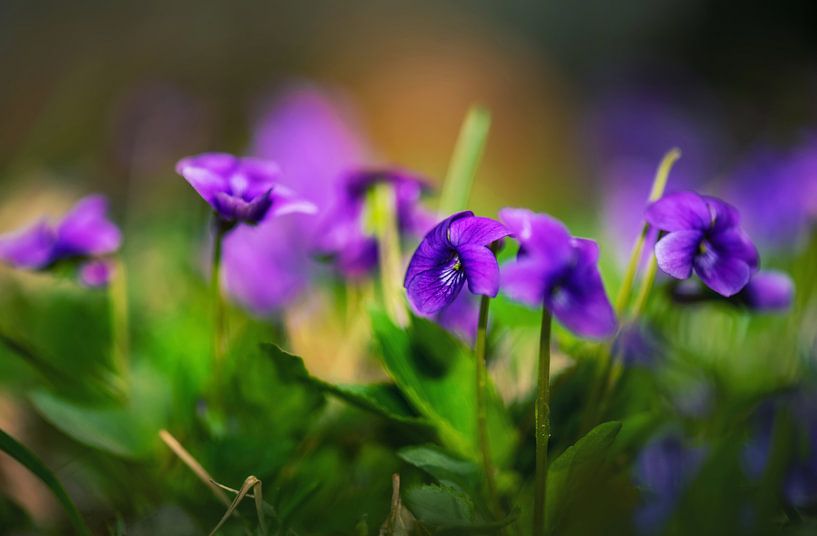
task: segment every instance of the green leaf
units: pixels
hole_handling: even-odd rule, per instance
[[[423,524],[433,527],[464,527],[476,525],[477,520],[476,510],[472,500],[466,494],[451,487],[432,485],[423,485],[418,487],[409,488],[405,493],[406,505],[415,517]]]
[[[349,403],[402,423],[420,425],[428,425],[427,421],[412,408],[400,392],[393,384],[347,385],[339,385],[325,382],[310,375],[304,365],[302,358],[288,353],[277,346],[272,344],[265,344],[261,347],[272,359],[281,377],[288,380],[301,382],[316,388],[321,392],[331,394]]]
[[[485,534],[495,535],[503,527],[508,525],[516,519],[517,512],[498,522],[489,522],[482,518],[477,511],[472,498],[459,490],[447,486],[427,485],[410,488],[405,493],[406,505],[422,527],[434,534],[463,535]]]
[[[462,125],[449,166],[441,195],[439,213],[446,215],[466,209],[477,168],[480,162],[487,138],[491,121],[490,111],[480,106],[471,106]]]
[[[91,533],[74,504],[55,475],[28,449],[2,430],[0,430],[0,449],[24,466],[42,481],[56,497],[65,510],[74,529],[77,534],[90,536]]]
[[[603,480],[603,469],[607,462],[608,454],[622,426],[620,421],[599,424],[565,451],[551,463],[548,472],[546,516],[549,534],[560,534],[573,509],[592,488],[600,486]]]
[[[402,449],[398,452],[398,456],[408,463],[425,471],[438,480],[441,484],[465,491],[474,491],[479,481],[479,474],[477,466],[472,462],[455,457],[438,447],[433,445],[413,446]]]
[[[387,372],[411,405],[435,427],[444,445],[461,456],[474,461],[479,459],[476,421],[475,392],[475,363],[472,351],[451,337],[446,331],[430,321],[414,317],[408,331],[397,327],[382,313],[372,312],[373,330],[381,349],[380,357]],[[517,440],[517,434],[501,401],[489,384],[488,409],[488,429],[493,456],[497,464],[502,465],[509,459]]]
[[[153,428],[149,427],[128,408],[119,406],[95,406],[85,405],[66,400],[44,391],[39,391],[30,395],[30,399],[38,412],[52,425],[70,437],[83,444],[106,451],[115,455],[133,459],[142,457],[147,454],[154,443],[156,433]]]

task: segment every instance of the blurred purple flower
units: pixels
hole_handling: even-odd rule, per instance
[[[679,437],[672,434],[649,442],[640,453],[635,463],[635,480],[642,493],[642,504],[636,513],[636,522],[639,532],[649,534],[659,533],[670,518],[686,488],[698,472],[705,453],[702,448],[690,448],[684,445]]]
[[[340,184],[343,174],[362,165],[371,157],[352,117],[335,97],[309,86],[294,86],[285,90],[259,113],[260,120],[256,128],[252,154],[272,159],[281,166],[280,184],[293,189],[316,205],[324,213],[342,189]],[[239,226],[226,237],[224,245],[224,273],[226,289],[230,295],[255,313],[263,316],[272,314],[300,296],[317,267],[313,261],[313,247],[311,240],[321,219],[296,213],[273,222],[263,221],[255,227]]]
[[[809,226],[817,220],[817,142],[817,136],[788,152],[766,148],[760,148],[750,152],[746,160],[734,171],[728,193],[740,210],[753,215],[752,221],[746,223],[747,229],[764,248],[778,249],[791,247],[799,243],[809,231]]]
[[[463,211],[450,216],[431,229],[422,241],[412,257],[408,267],[404,283],[411,305],[422,314],[433,314],[448,306],[456,299],[466,282],[471,293],[492,297],[497,295],[499,288],[499,267],[494,253],[489,246],[509,234],[508,230],[500,223],[488,218],[474,216],[472,211]]]
[[[80,267],[79,276],[80,282],[86,286],[93,288],[104,287],[108,285],[114,275],[114,267],[112,263],[103,259],[95,259],[85,263]]]
[[[660,340],[649,327],[639,322],[631,322],[623,325],[615,337],[612,354],[618,358],[624,366],[633,367],[645,367],[650,368],[656,365],[663,356]]]
[[[759,262],[757,250],[739,226],[739,215],[737,209],[717,198],[705,196],[689,191],[685,191],[667,195],[647,207],[646,220],[653,226],[668,233],[655,244],[655,254],[659,267],[667,274],[678,279],[688,279],[694,270],[708,287],[726,297],[736,294],[748,283],[753,272],[757,270]]]
[[[205,153],[180,160],[176,169],[214,210],[221,221],[230,224],[238,223],[257,224],[269,214],[276,216],[295,213],[314,214],[317,210],[313,204],[298,197],[289,189],[278,184],[280,172],[277,164],[269,160],[254,158],[240,158],[224,153]]]
[[[112,253],[118,249],[121,243],[121,231],[107,217],[108,204],[104,196],[92,195],[81,199],[54,227],[42,219],[31,226],[18,232],[0,236],[0,259],[15,267],[33,270],[47,269],[57,262],[66,259],[87,259]]]
[[[500,218],[520,244],[519,254],[516,261],[503,266],[502,283],[505,292],[513,299],[533,307],[545,306],[560,322],[579,335],[595,338],[603,338],[612,335],[616,328],[615,314],[605,292],[597,265],[599,253],[597,244],[591,240],[572,237],[562,223],[544,214],[537,214],[525,209],[506,208],[500,211]]]
[[[642,227],[643,211],[658,164],[664,154],[673,147],[679,147],[684,155],[673,167],[672,176],[667,188],[668,192],[696,188],[715,173],[715,164],[723,159],[724,137],[718,126],[717,113],[707,97],[690,85],[688,80],[680,80],[667,87],[657,87],[651,81],[646,84],[617,86],[602,92],[600,97],[588,107],[589,111],[584,122],[584,138],[591,147],[589,153],[595,157],[595,172],[602,182],[603,199],[602,216],[606,235],[617,247],[611,252],[623,265],[627,260],[629,251]]]
[[[473,344],[476,339],[479,315],[479,303],[474,294],[460,292],[459,294],[451,303],[432,315],[420,315],[429,317],[441,326],[464,341]]]
[[[343,189],[331,208],[326,212],[317,229],[315,240],[315,251],[319,256],[331,258],[340,272],[347,277],[354,277],[367,274],[377,266],[377,243],[375,239],[364,232],[364,212],[367,192],[376,184],[385,182],[391,184],[395,190],[398,231],[402,234],[423,235],[434,223],[430,214],[424,211],[419,205],[422,194],[429,189],[425,180],[409,172],[397,169],[355,171],[346,175],[343,180]]]
[[[817,505],[817,398],[813,389],[803,389],[765,401],[759,408],[754,418],[753,433],[743,448],[743,468],[748,477],[757,482],[762,478],[774,447],[775,420],[782,418],[791,423],[794,436],[786,448],[794,447],[794,452],[789,456],[783,481],[783,495],[788,503],[797,508],[805,508]]]
[[[776,271],[762,271],[753,275],[749,282],[739,294],[738,296],[741,301],[751,308],[760,311],[782,311],[788,309],[792,304],[794,293],[794,284],[790,277],[784,273]]]

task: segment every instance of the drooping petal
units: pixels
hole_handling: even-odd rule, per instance
[[[671,232],[685,230],[705,230],[710,226],[711,218],[709,207],[703,198],[697,193],[690,191],[682,191],[666,195],[648,206],[645,215],[646,220],[653,226],[661,230]]]
[[[468,244],[486,246],[510,234],[507,228],[499,222],[489,218],[472,216],[467,218],[457,218],[450,223],[448,235],[448,240],[452,246],[457,247]]]
[[[544,214],[538,214],[526,209],[506,208],[499,211],[500,218],[510,232],[520,243],[520,251],[538,253],[567,261],[572,254],[571,237],[566,227],[556,219]]]
[[[711,220],[711,224],[714,231],[718,231],[738,226],[740,221],[739,212],[734,206],[718,198],[710,196],[703,196],[710,210]]]
[[[599,258],[600,252],[599,246],[595,240],[577,237],[572,238],[570,243],[573,250],[577,257],[577,265],[581,266],[593,264],[597,263]]]
[[[538,258],[530,257],[524,257],[513,262],[505,263],[501,270],[501,287],[504,293],[512,299],[534,308],[541,307],[544,302],[545,294],[550,285],[547,277],[541,266]]]
[[[55,234],[46,221],[42,220],[22,230],[0,236],[0,260],[19,268],[32,269],[38,269],[43,268],[53,262],[54,247],[56,239]]]
[[[471,345],[476,338],[479,313],[479,304],[476,296],[467,293],[461,292],[450,304],[439,311],[433,317],[436,322],[447,330],[453,333]]]
[[[463,211],[455,214],[443,220],[430,230],[426,235],[411,258],[404,281],[404,286],[408,289],[408,284],[413,277],[422,272],[434,268],[442,263],[447,263],[455,253],[449,242],[448,235],[451,223],[460,219],[472,217],[473,213],[469,211]]]
[[[788,309],[792,304],[794,292],[794,284],[790,277],[782,272],[772,271],[765,271],[755,274],[741,292],[741,296],[749,307],[762,311],[778,311]]]
[[[465,275],[463,269],[455,269],[456,259],[452,259],[450,262],[419,273],[409,280],[406,288],[409,299],[413,307],[422,314],[434,314],[453,302],[462,289],[465,282]]]
[[[595,260],[590,256],[582,254],[574,267],[560,283],[550,289],[546,297],[546,302],[553,315],[567,328],[581,336],[601,339],[613,335],[617,325],[615,314],[607,296]]]
[[[667,274],[678,279],[686,279],[690,277],[693,267],[693,261],[703,238],[703,232],[695,230],[682,230],[669,233],[657,242],[655,248],[655,253],[658,266]]]
[[[742,259],[719,254],[715,249],[708,249],[705,253],[697,255],[694,260],[695,271],[704,283],[711,289],[725,297],[729,297],[740,291],[749,282],[751,275],[751,270],[748,264]]]
[[[500,280],[499,267],[494,253],[488,248],[484,246],[466,244],[456,248],[469,288],[472,293],[491,297],[495,297],[498,293]]]
[[[318,210],[315,204],[302,198],[290,189],[283,186],[275,186],[272,190],[270,196],[272,200],[272,210],[270,211],[272,216],[279,216],[296,213],[314,215]]]
[[[239,159],[234,156],[226,153],[205,153],[185,158],[177,163],[176,170],[199,194],[202,198],[211,204],[217,192],[227,192],[229,186],[228,181],[238,166]]]
[[[717,232],[710,233],[707,240],[720,256],[739,259],[743,261],[754,271],[759,265],[759,256],[756,248],[750,239],[740,228],[733,227]]]
[[[108,203],[103,196],[94,195],[82,198],[62,220],[57,228],[56,256],[81,256],[104,255],[116,251],[120,246],[122,237],[119,228],[107,218]]]

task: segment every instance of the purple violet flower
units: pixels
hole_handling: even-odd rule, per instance
[[[784,273],[776,271],[762,271],[753,275],[749,282],[738,295],[741,301],[753,309],[760,311],[784,311],[790,307],[794,296],[794,284],[790,277]]]
[[[277,164],[271,161],[257,158],[241,158],[225,153],[204,153],[179,160],[176,169],[214,210],[220,220],[228,224],[242,223],[257,224],[269,214],[276,216],[294,213],[314,214],[317,210],[313,204],[298,197],[289,189],[277,184],[280,175],[280,171]]]
[[[653,440],[641,451],[635,464],[635,481],[642,492],[643,504],[636,513],[636,523],[641,533],[652,534],[660,532],[670,518],[686,488],[696,475],[704,458],[705,452],[702,448],[691,448],[684,445],[679,437],[671,434],[664,437]]]
[[[702,196],[690,190],[667,195],[647,207],[646,219],[652,226],[667,233],[655,244],[655,253],[658,265],[667,274],[678,279],[688,279],[694,271],[709,288],[726,297],[732,296],[744,288],[760,264],[757,250],[739,225],[739,213],[734,207],[715,197]]]
[[[335,203],[327,212],[318,227],[315,239],[315,251],[320,256],[333,259],[338,270],[346,277],[357,277],[371,272],[377,266],[377,243],[374,237],[366,235],[364,231],[364,212],[367,192],[376,184],[385,182],[391,184],[394,188],[396,198],[398,231],[402,234],[423,235],[433,224],[430,214],[422,210],[419,205],[421,197],[429,188],[427,182],[418,176],[400,169],[358,170],[344,176],[342,191]]]
[[[80,282],[86,286],[92,288],[106,287],[114,276],[114,266],[111,262],[101,259],[95,259],[85,263],[80,267],[79,274]]]
[[[544,306],[565,326],[580,335],[595,338],[603,338],[612,335],[616,328],[615,314],[605,292],[602,280],[597,266],[599,251],[596,241],[572,237],[565,226],[556,219],[524,209],[507,208],[500,211],[500,218],[520,244],[520,248],[517,260],[503,266],[502,285],[509,297],[532,307]]]
[[[491,244],[507,236],[510,232],[500,223],[488,218],[474,216],[472,211],[463,211],[448,217],[429,231],[416,250],[409,264],[404,283],[411,305],[422,314],[433,314],[448,306],[456,299],[466,282],[471,293],[495,298],[499,289],[499,268],[494,252],[490,249]]]
[[[315,203],[322,214],[329,209],[340,188],[339,181],[348,170],[357,168],[370,159],[370,152],[352,114],[334,94],[306,85],[297,85],[288,88],[263,105],[257,114],[260,119],[255,130],[252,154],[274,160],[282,167],[281,183]],[[265,316],[275,313],[301,296],[311,278],[318,276],[322,267],[314,262],[312,238],[322,218],[299,214],[294,214],[274,221],[264,221],[256,226],[241,225],[228,234],[224,243],[224,283],[230,296],[258,315]]]
[[[82,199],[55,225],[51,225],[45,220],[41,220],[21,231],[0,236],[0,260],[18,268],[33,270],[45,270],[59,261],[70,259],[89,259],[115,252],[121,244],[121,231],[107,217],[108,204],[104,196],[92,195]]]

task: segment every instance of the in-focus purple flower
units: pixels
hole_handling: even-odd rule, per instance
[[[642,504],[636,513],[636,524],[640,532],[648,534],[660,533],[663,526],[667,523],[684,491],[699,469],[705,453],[702,448],[691,448],[684,445],[679,437],[671,434],[652,441],[640,452],[635,464],[635,480],[642,493]]]
[[[344,177],[341,193],[322,219],[315,236],[315,251],[319,256],[331,258],[340,272],[347,277],[354,277],[367,274],[377,266],[377,243],[375,238],[366,234],[364,228],[364,212],[367,192],[377,183],[388,183],[392,185],[395,193],[398,230],[400,234],[423,235],[433,224],[430,215],[421,208],[420,202],[422,195],[429,189],[427,181],[414,174],[400,169],[374,169],[354,171]]]
[[[612,335],[616,328],[615,314],[605,292],[602,280],[597,266],[599,251],[596,241],[572,237],[565,226],[555,218],[523,209],[507,208],[500,211],[500,218],[520,244],[519,254],[517,260],[503,266],[502,285],[508,296],[531,307],[545,307],[565,326],[580,335],[595,338],[603,338]]]
[[[97,195],[82,198],[56,225],[51,225],[45,220],[41,220],[21,231],[0,236],[0,260],[19,268],[34,270],[47,269],[57,262],[66,259],[86,259],[105,255],[115,252],[121,244],[121,231],[107,217],[108,206],[105,197]]]
[[[280,171],[276,163],[265,159],[245,157],[241,158],[225,153],[205,153],[181,159],[176,169],[214,210],[220,220],[229,224],[240,223],[257,224],[269,214],[276,216],[294,213],[314,214],[317,210],[314,204],[300,198],[287,188],[279,185]]]
[[[466,283],[473,294],[495,297],[499,289],[499,268],[494,252],[490,249],[491,244],[507,236],[509,232],[502,224],[489,218],[477,217],[470,211],[463,211],[448,217],[429,231],[416,250],[409,264],[404,283],[411,305],[422,314],[434,314],[454,302]]]
[[[656,228],[667,233],[656,243],[655,252],[658,265],[666,274],[678,279],[688,279],[694,271],[709,288],[726,297],[736,294],[747,284],[759,265],[758,251],[739,225],[739,213],[734,207],[715,197],[702,196],[690,190],[667,195],[647,207],[646,220]]]

